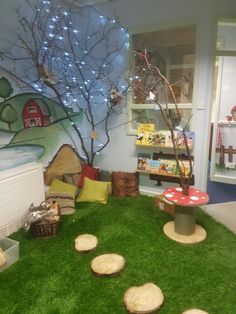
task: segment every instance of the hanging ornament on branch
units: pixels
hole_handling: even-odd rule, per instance
[[[115,90],[117,89],[112,89],[111,92],[111,100],[112,104],[116,105],[119,104],[122,98],[122,92],[120,91]]]
[[[52,85],[56,84],[55,78],[53,72],[48,70],[44,64],[39,64],[38,67],[38,72],[39,76],[43,81]]]
[[[96,140],[98,137],[98,135],[96,131],[92,131],[90,134],[90,138],[94,140]]]

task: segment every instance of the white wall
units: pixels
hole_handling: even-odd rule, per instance
[[[118,17],[122,25],[128,29],[154,26],[159,27],[169,25],[177,25],[184,22],[193,21],[197,23],[196,71],[195,76],[196,86],[193,99],[195,107],[193,119],[193,129],[196,133],[195,152],[195,170],[196,186],[201,189],[205,190],[206,184],[208,157],[208,145],[210,122],[211,100],[211,88],[213,73],[213,57],[214,45],[216,37],[216,18],[219,16],[223,17],[236,15],[236,0],[112,0],[114,1],[99,5],[98,8],[104,15]],[[124,112],[113,125],[124,124],[120,127],[115,129],[111,132],[111,144],[101,153],[96,164],[107,170],[118,170],[133,171],[136,167],[137,154],[134,136],[126,136],[126,114]],[[14,0],[1,1],[0,20],[0,48],[1,46],[1,38],[6,38],[9,34],[10,27],[15,24],[15,16],[11,9],[15,2]]]

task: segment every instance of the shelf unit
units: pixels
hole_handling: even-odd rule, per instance
[[[136,142],[136,146],[139,147],[147,148],[156,149],[172,150],[173,150],[173,146],[161,145],[155,145],[149,144],[151,145],[137,144]],[[185,150],[185,147],[183,146],[179,146],[180,151],[181,150]],[[193,147],[191,146],[188,147],[190,148],[188,149],[193,150]]]
[[[230,127],[232,126],[235,127],[236,125],[236,121],[232,120],[231,121],[225,120],[219,120],[217,124],[219,125],[217,126],[221,126],[228,127],[226,126]]]
[[[152,180],[157,181],[157,185],[160,186],[162,181],[167,182],[180,183],[181,179],[179,175],[161,173],[137,169],[136,172],[141,173],[139,174],[149,175],[149,179]],[[152,159],[154,160],[163,159],[173,160],[175,159],[175,155],[174,154],[166,153],[158,152],[160,153],[154,152],[153,155]],[[141,147],[139,146],[148,147],[156,147],[161,148],[163,147],[168,148],[165,146],[159,145],[142,145],[136,144],[136,146]],[[194,185],[194,176],[193,174],[190,180],[190,185]],[[181,159],[184,160],[188,160],[187,156],[183,154],[181,154]],[[195,160],[194,159],[192,155],[191,157],[191,161]],[[170,148],[174,149],[172,148],[174,147],[167,147]]]

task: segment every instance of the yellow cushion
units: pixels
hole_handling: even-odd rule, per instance
[[[76,200],[78,202],[96,202],[104,204],[106,204],[109,191],[111,186],[111,182],[105,182],[92,180],[86,177],[85,176],[84,181],[83,187],[81,190],[79,195]]]
[[[62,192],[70,195],[74,197],[76,197],[75,196],[77,189],[75,185],[69,184],[57,179],[55,179],[53,180],[48,192],[51,193],[58,192]]]

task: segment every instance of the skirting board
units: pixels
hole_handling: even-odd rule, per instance
[[[0,228],[0,238],[4,238],[9,236],[13,233],[17,231],[23,227],[26,221],[26,216],[28,215],[26,215],[21,218],[15,220],[4,226]]]

